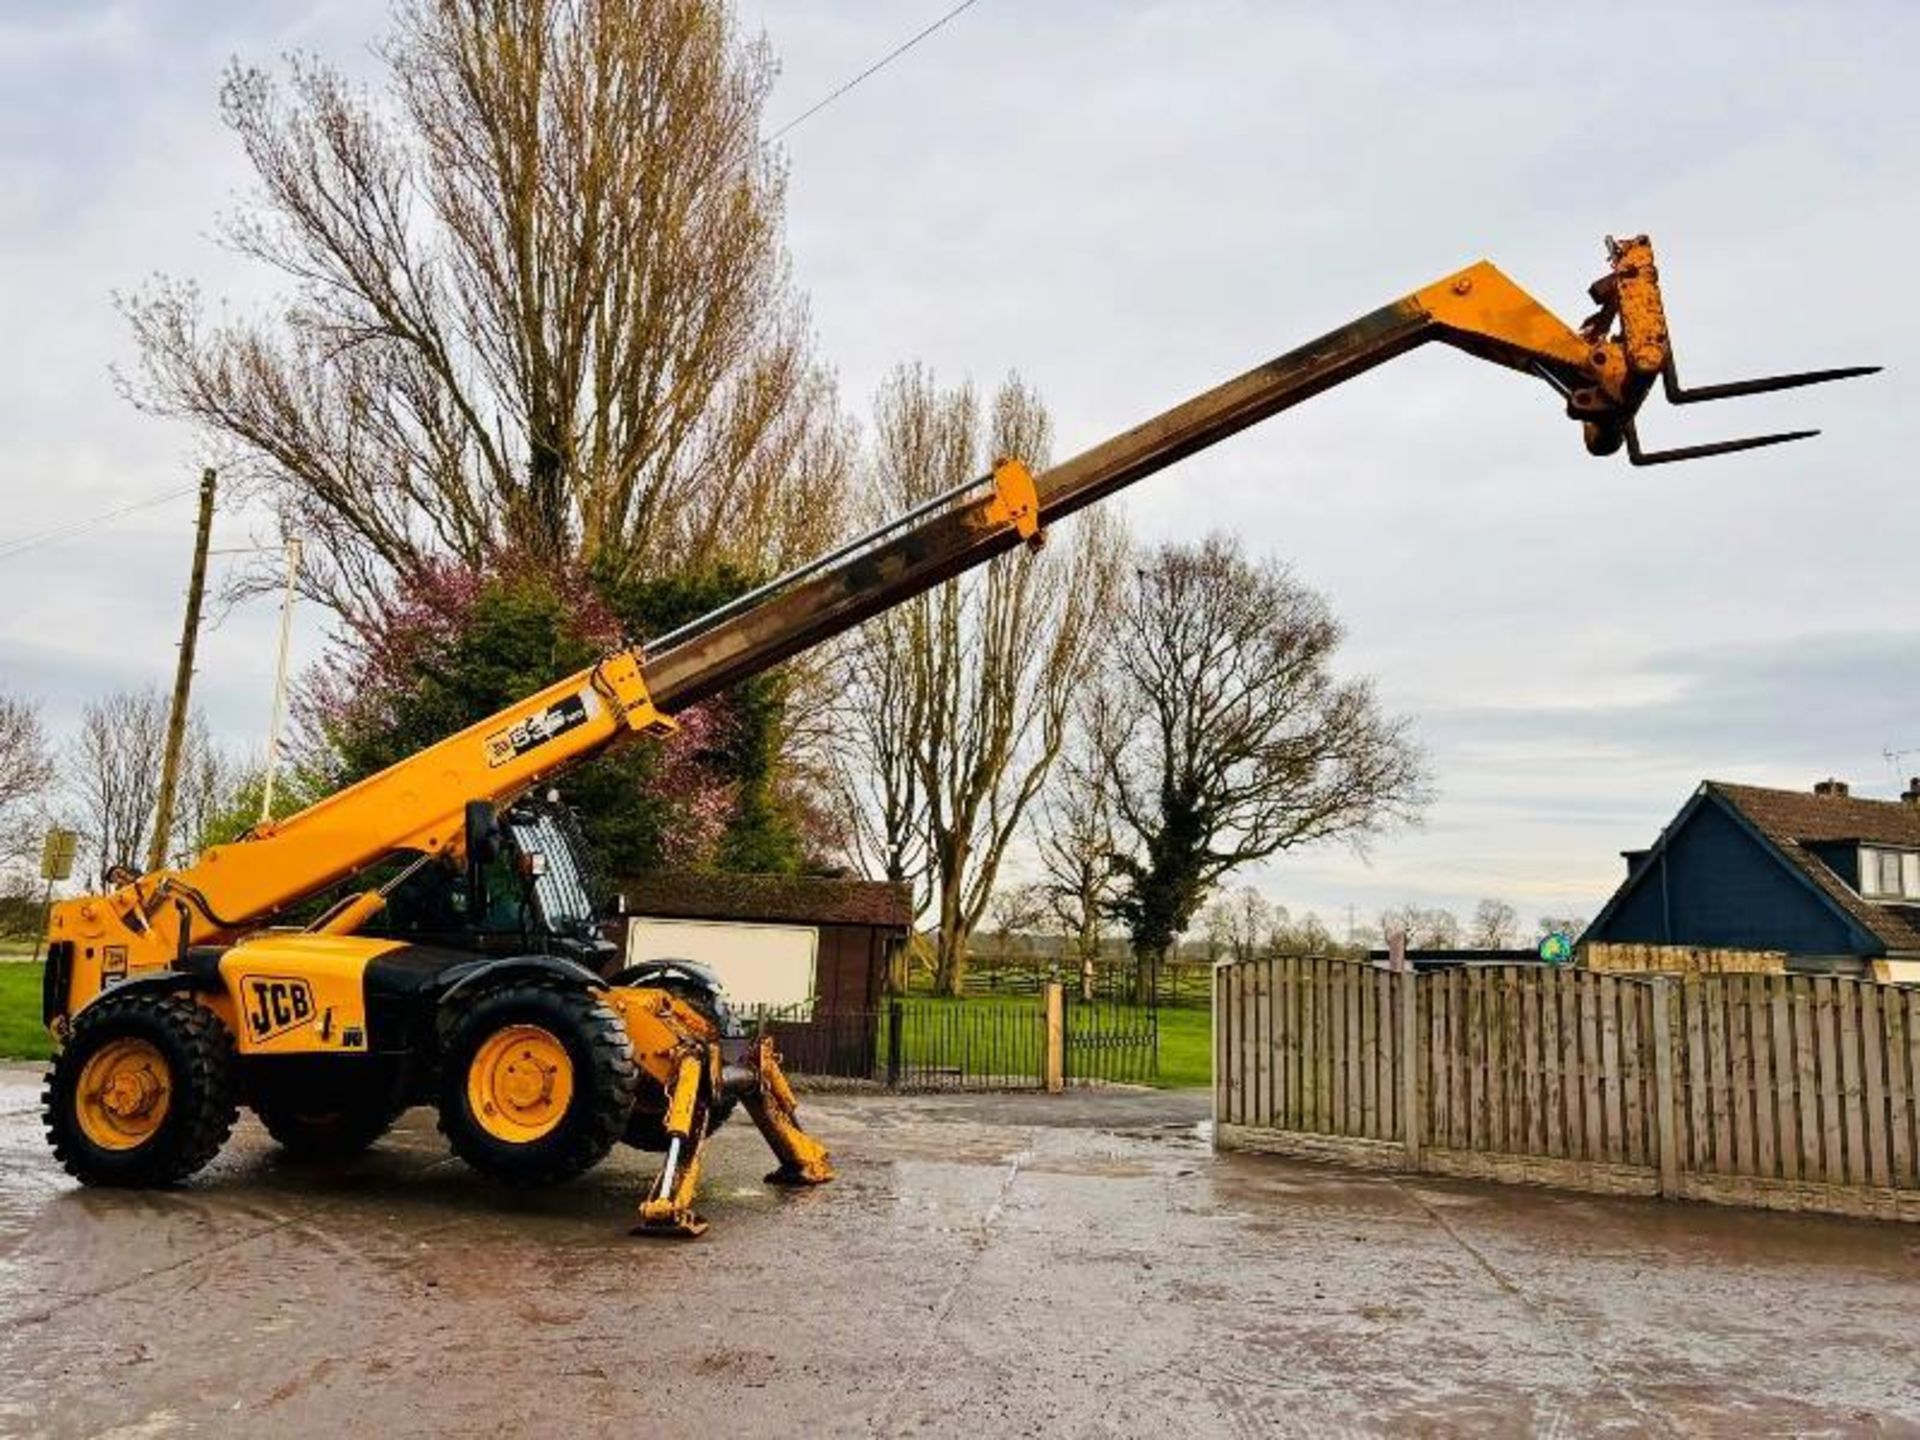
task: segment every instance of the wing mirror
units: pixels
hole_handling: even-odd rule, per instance
[[[477,867],[491,863],[499,857],[501,846],[501,828],[495,808],[483,799],[467,802],[465,809],[465,849],[469,865]]]

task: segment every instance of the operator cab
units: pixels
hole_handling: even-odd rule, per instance
[[[388,894],[386,908],[360,930],[364,934],[486,954],[543,953],[565,956],[602,974],[618,961],[619,948],[601,934],[600,924],[616,915],[619,900],[601,880],[573,812],[552,792],[524,798],[500,812],[481,800],[467,806],[466,864],[432,861],[403,876]]]

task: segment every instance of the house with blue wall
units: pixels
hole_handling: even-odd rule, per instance
[[[1582,937],[1587,942],[1784,951],[1790,972],[1868,974],[1904,979],[1920,974],[1920,778],[1897,801],[1857,797],[1839,780],[1826,780],[1803,792],[1707,781],[1698,788],[1649,849],[1625,852],[1627,877]]]

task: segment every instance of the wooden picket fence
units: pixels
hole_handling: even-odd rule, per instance
[[[1220,965],[1214,975],[1216,1143],[1438,1173],[1744,1204],[1920,1220],[1920,990],[1842,978],[1755,974],[1647,976],[1521,966],[1459,968],[1414,976],[1343,960],[1278,959]]]

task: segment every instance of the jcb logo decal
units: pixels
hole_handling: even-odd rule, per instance
[[[309,1021],[314,1015],[315,1008],[310,983],[304,979],[253,975],[243,982],[243,1015],[252,1040],[263,1041],[295,1029]]]
[[[589,701],[591,692],[584,692],[563,698],[545,709],[524,718],[511,727],[485,737],[483,746],[488,767],[498,767],[587,722],[590,717]]]

